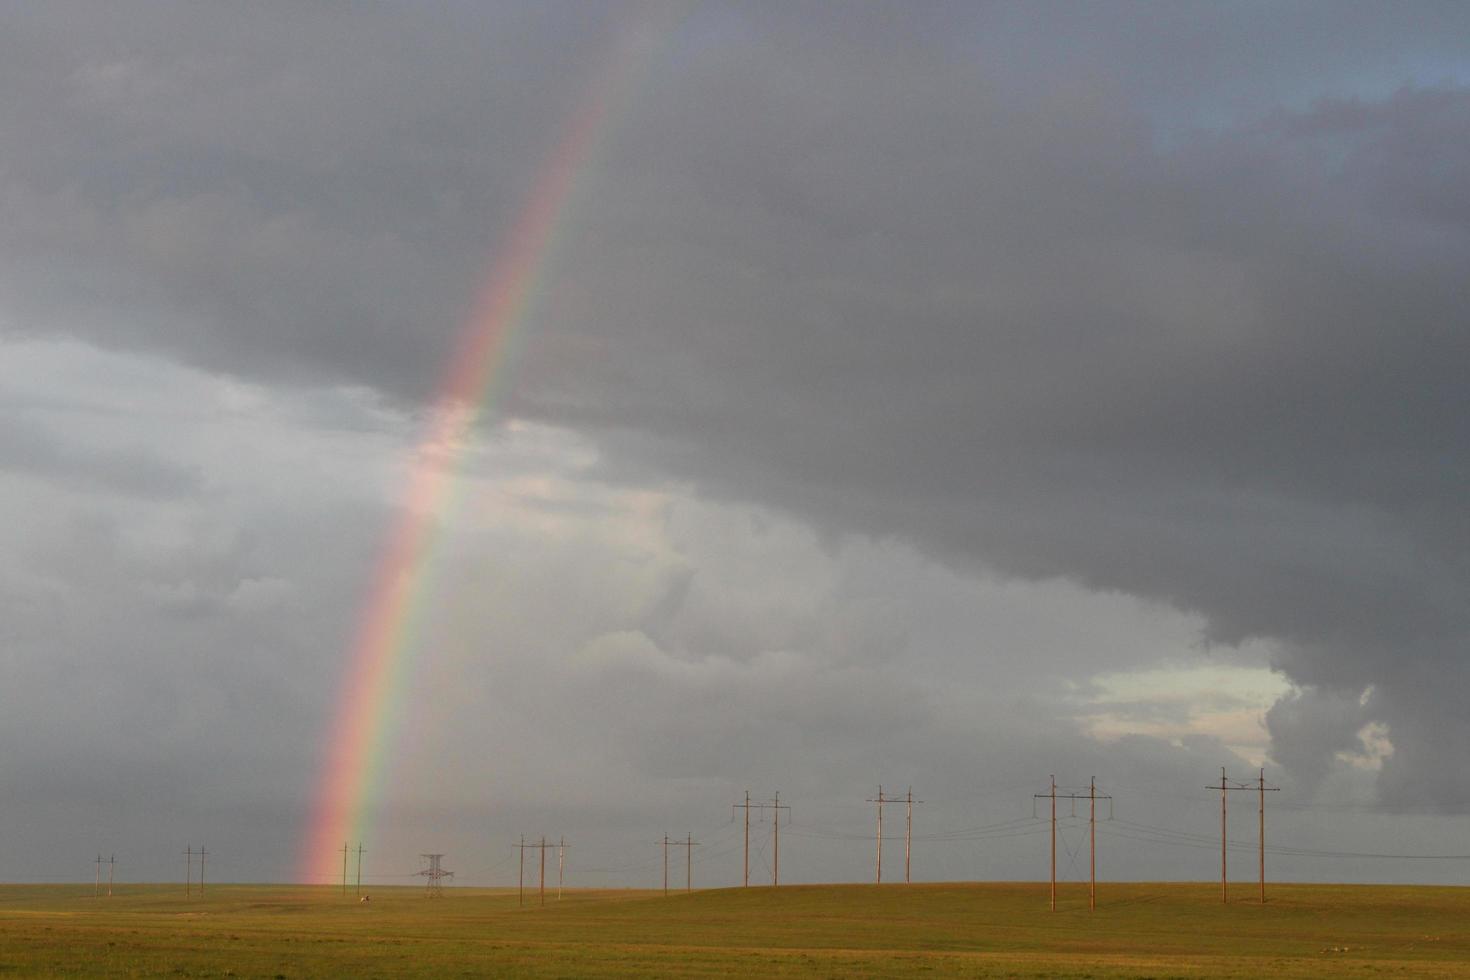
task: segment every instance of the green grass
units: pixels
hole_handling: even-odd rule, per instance
[[[719,890],[669,896],[643,891],[569,891],[564,902],[518,909],[515,891],[450,888],[442,900],[427,900],[418,889],[374,889],[370,905],[341,899],[334,889],[281,886],[211,886],[206,898],[185,899],[179,886],[126,886],[111,898],[93,898],[90,886],[0,886],[0,976],[262,977],[681,976],[921,977],[926,976],[1091,977],[1470,977],[1470,889],[1384,886],[1279,885],[1265,907],[1250,902],[1243,886],[1238,901],[1222,906],[1215,887],[1201,884],[1121,884],[1102,887],[1097,912],[1088,912],[1084,889],[1065,888],[1056,914],[1047,910],[1045,884],[807,886]]]

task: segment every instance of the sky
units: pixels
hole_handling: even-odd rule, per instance
[[[96,854],[116,855],[119,880],[172,880],[199,845],[219,880],[332,882],[333,801],[353,810],[336,846],[363,844],[365,881],[408,885],[430,851],[465,884],[513,884],[520,837],[566,839],[568,885],[656,886],[664,834],[696,839],[695,885],[739,884],[743,844],[737,801],[782,799],[782,882],[869,880],[877,796],[913,792],[914,880],[1045,878],[1048,828],[1034,794],[1100,792],[1098,874],[1105,879],[1207,879],[1218,873],[1219,779],[1269,781],[1269,872],[1278,879],[1466,883],[1470,676],[1470,170],[1470,9],[1462,4],[650,3],[56,3],[0,11],[0,872],[0,881],[88,881]],[[365,636],[385,620],[383,696],[365,707],[360,770],[337,771]],[[1255,794],[1230,794],[1231,876],[1255,874]],[[1087,804],[1060,806],[1064,881],[1085,877]],[[770,883],[772,811],[752,823],[752,882]],[[886,810],[885,880],[902,874],[902,806]],[[406,526],[416,561],[394,562]]]

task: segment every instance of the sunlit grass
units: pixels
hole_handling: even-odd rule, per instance
[[[565,902],[519,908],[515,891],[450,888],[436,901],[416,889],[375,889],[366,905],[329,889],[282,886],[212,886],[206,896],[186,898],[179,886],[124,886],[111,898],[93,898],[90,887],[0,886],[0,976],[274,977],[615,976],[725,976],[742,973],[782,976],[870,977],[935,975],[1040,977],[1225,976],[1245,977],[1470,975],[1470,889],[1384,886],[1277,885],[1265,908],[1242,897],[1223,907],[1213,886],[1185,884],[1106,885],[1097,912],[1087,911],[1085,890],[1067,889],[1056,914],[1046,910],[1046,886],[1033,884],[810,886],[720,890],[670,895],[641,891],[568,891]]]

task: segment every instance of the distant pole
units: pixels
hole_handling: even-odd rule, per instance
[[[348,866],[349,844],[345,841],[342,850],[342,868],[341,889],[342,897],[345,898],[347,891],[347,878]]]
[[[557,899],[559,903],[562,897],[564,870],[564,854],[566,846],[564,837],[559,839],[558,850],[558,876]]]
[[[666,832],[662,840],[663,854],[663,894],[667,898],[668,890],[668,847],[670,840]]]
[[[905,883],[911,883],[911,853],[913,801],[912,787],[909,786],[906,796],[906,823],[905,846]]]
[[[362,858],[364,851],[363,845],[360,841],[356,851],[357,860],[356,863],[356,895],[360,900],[361,894]]]
[[[779,802],[779,790],[774,795],[772,806],[774,814],[773,826],[774,834],[773,877],[773,887],[779,886],[779,834],[780,812],[783,807]]]
[[[205,888],[205,859],[207,854],[207,850],[202,844],[199,850],[200,862],[200,890],[201,898],[203,897]]]
[[[1265,884],[1265,833],[1264,804],[1266,787],[1264,781],[1264,768],[1262,767],[1259,774],[1259,865],[1260,899],[1262,904],[1266,903]]]
[[[694,846],[692,839],[692,832],[686,835],[686,892],[692,892],[692,846]]]
[[[749,887],[749,849],[750,845],[749,834],[750,794],[748,788],[745,792],[744,813],[744,851],[743,874],[743,887]]]
[[[1051,844],[1050,848],[1051,854],[1050,863],[1051,867],[1050,874],[1050,910],[1055,912],[1056,906],[1056,786],[1054,774],[1052,775],[1050,792],[1051,804]]]
[[[882,807],[885,802],[880,784],[878,788],[877,807],[876,856],[876,866],[875,883],[881,884],[882,855],[883,811]]]
[[[519,905],[523,908],[524,902],[524,858],[525,848],[524,835],[521,835],[519,847],[519,851],[520,855],[518,885]]]
[[[192,844],[186,850],[186,898],[190,897],[192,884]]]
[[[1095,777],[1091,778],[1089,797],[1090,807],[1089,823],[1090,841],[1090,879],[1089,906],[1090,910],[1095,910],[1096,904],[1096,863],[1095,859],[1096,845],[1096,794]]]
[[[539,885],[540,899],[540,905],[544,907],[545,903],[545,864],[547,843],[543,834],[540,843],[540,881]]]
[[[96,860],[94,882],[94,897],[100,897],[100,868],[102,861],[99,851]]]
[[[1222,839],[1222,868],[1221,891],[1222,903],[1228,902],[1227,893],[1227,796],[1226,773],[1225,767],[1221,767],[1221,817]]]
[[[115,854],[110,856],[109,861],[109,884],[107,893],[108,897],[112,897],[113,891],[113,885],[115,865]]]

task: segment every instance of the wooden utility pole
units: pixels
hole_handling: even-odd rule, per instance
[[[875,883],[881,884],[882,864],[883,816],[883,805],[895,801],[884,796],[881,784],[879,784],[877,796],[866,801],[867,802],[876,804],[877,817],[875,838],[876,846]]]
[[[1266,792],[1279,791],[1279,787],[1266,786],[1264,778],[1264,768],[1260,769],[1257,781],[1239,782],[1228,780],[1226,770],[1222,766],[1219,788],[1221,795],[1221,855],[1222,859],[1221,898],[1223,904],[1228,901],[1227,889],[1228,867],[1227,862],[1228,840],[1227,809],[1226,797],[1229,791],[1257,791],[1259,800],[1259,830],[1258,845],[1259,891],[1260,901],[1264,904],[1266,900],[1265,885],[1265,833],[1264,804]]]
[[[364,850],[363,844],[360,841],[356,851],[357,858],[356,867],[356,897],[361,898],[362,857]]]
[[[200,893],[202,899],[205,889],[205,861],[207,853],[207,849],[202,845],[198,852],[200,859]]]
[[[566,846],[564,836],[559,839],[558,846],[558,878],[557,899],[559,903],[562,898],[564,871],[564,858]]]
[[[1096,910],[1096,863],[1095,859],[1096,839],[1096,792],[1095,777],[1092,777],[1090,782],[1089,803],[1090,865],[1089,898],[1089,910]]]
[[[1057,797],[1055,777],[1053,774],[1050,778],[1050,788],[1048,793],[1033,794],[1033,799],[1050,799],[1050,891],[1049,906],[1051,911],[1056,911],[1056,801]]]
[[[521,835],[518,846],[520,858],[519,862],[518,885],[518,906],[523,908],[524,902],[524,857],[526,846],[524,839],[524,835]]]
[[[348,857],[349,853],[349,844],[345,842],[342,849],[342,874],[341,885],[342,897],[346,897],[347,887]]]
[[[99,852],[96,859],[95,865],[94,888],[94,897],[99,897],[101,892],[100,887],[100,867],[103,862]]]
[[[906,805],[905,865],[905,883],[911,883],[911,850],[913,805],[924,801],[914,799],[911,786],[909,786],[905,799]]]
[[[191,844],[186,849],[186,898],[190,898],[192,883],[192,860],[193,850]]]
[[[661,842],[663,850],[663,894],[667,898],[668,890],[668,847],[671,840],[666,832]]]
[[[540,841],[540,869],[539,892],[539,903],[543,908],[545,904],[545,867],[547,843],[543,834]]]
[[[113,887],[115,864],[115,854],[109,856],[109,883],[107,893],[108,897],[111,897],[113,893]]]
[[[749,887],[749,852],[750,808],[759,804],[752,804],[750,800],[750,792],[746,789],[743,803],[732,804],[732,818],[735,809],[741,809],[744,813],[744,857],[742,887]]]
[[[779,791],[777,791],[772,802],[764,805],[770,807],[773,811],[773,826],[774,842],[773,865],[773,886],[779,886],[779,830],[781,810],[790,810],[789,806],[779,804]]]
[[[1049,792],[1033,794],[1033,799],[1048,799],[1050,803],[1050,910],[1056,911],[1056,847],[1057,831],[1056,800],[1061,799],[1072,800],[1075,814],[1075,801],[1084,799],[1090,802],[1089,820],[1090,855],[1089,908],[1096,909],[1096,802],[1101,799],[1109,801],[1111,807],[1112,796],[1097,793],[1095,777],[1091,781],[1086,793],[1071,791],[1058,794],[1054,774],[1050,779]]]

